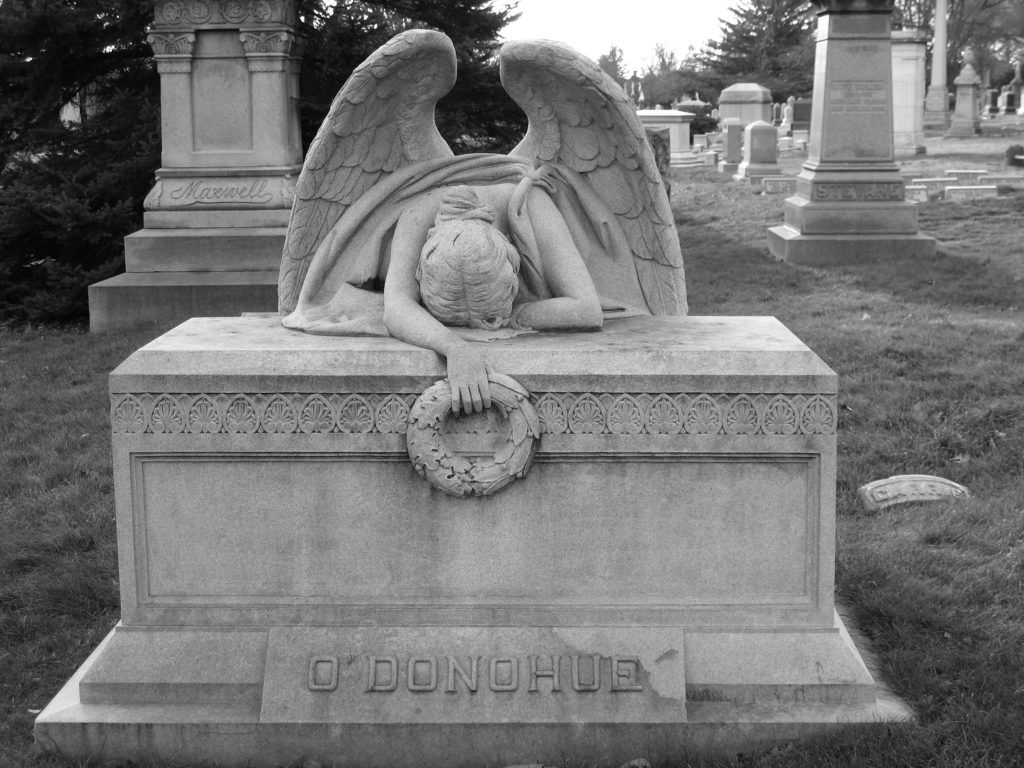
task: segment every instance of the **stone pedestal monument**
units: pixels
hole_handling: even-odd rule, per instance
[[[894,162],[890,33],[891,0],[865,0],[853,3],[836,0],[818,0],[819,14],[812,121],[808,159],[797,179],[797,194],[785,201],[785,224],[768,230],[768,246],[775,257],[799,264],[827,264],[911,254],[934,254],[935,240],[918,233],[916,204],[904,201],[903,181]]]
[[[110,375],[122,620],[36,721],[37,740],[49,750],[110,760],[213,762],[223,766],[348,765],[382,768],[501,766],[534,762],[612,765],[640,756],[665,764],[693,752],[735,753],[846,725],[906,718],[908,710],[879,691],[834,607],[837,384],[833,371],[774,318],[688,318],[679,237],[642,127],[624,92],[594,64],[554,41],[510,41],[500,51],[502,83],[530,117],[528,134],[512,154],[453,157],[433,125],[435,103],[455,84],[455,47],[439,32],[410,29],[380,48],[345,84],[310,150],[299,181],[279,285],[284,317],[194,318],[137,351]]]
[[[915,30],[904,30],[892,32],[893,107],[894,145],[895,151],[910,154],[926,154],[924,138],[925,62],[925,37]]]
[[[226,315],[275,309],[277,273],[301,158],[297,98],[301,40],[296,34],[295,0],[155,0],[155,19],[148,37],[160,72],[162,160],[154,187],[145,200],[144,229],[125,237],[126,274],[89,286],[91,329],[106,330],[156,321],[169,322],[197,315]]]
[[[643,109],[636,111],[641,123],[646,128],[652,129],[667,128],[669,133],[670,151],[670,162],[672,167],[684,167],[696,165],[701,162],[695,156],[691,148],[690,126],[695,117],[695,113],[671,109]]]
[[[956,100],[955,111],[945,138],[970,138],[980,133],[980,122],[978,108],[978,94],[981,84],[981,80],[973,66],[974,60],[974,53],[969,50],[964,53],[963,67],[954,82],[956,89]]]

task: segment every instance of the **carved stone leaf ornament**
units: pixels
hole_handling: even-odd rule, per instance
[[[498,449],[493,458],[473,460],[454,453],[445,440],[444,427],[451,414],[450,388],[447,380],[440,380],[426,390],[415,402],[410,410],[407,435],[408,454],[416,471],[434,487],[450,495],[459,497],[492,495],[526,475],[532,464],[541,430],[539,416],[529,401],[529,392],[513,379],[501,374],[490,374],[493,407],[499,407],[509,422],[510,434],[506,444]]]

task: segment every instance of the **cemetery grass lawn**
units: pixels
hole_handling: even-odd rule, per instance
[[[876,673],[918,713],[917,725],[895,724],[784,746],[738,758],[742,766],[936,766],[952,768],[1019,765],[1024,758],[1024,354],[1024,287],[1020,239],[1024,217],[1024,195],[970,203],[929,203],[921,209],[922,230],[940,239],[939,256],[823,270],[782,265],[767,257],[764,229],[782,221],[782,196],[758,196],[709,172],[675,176],[673,201],[687,265],[692,314],[776,315],[840,374],[837,591],[849,621],[875,653]],[[0,332],[0,736],[0,765],[33,768],[69,765],[33,751],[31,729],[35,713],[43,707],[118,619],[118,599],[106,374],[156,331],[92,336],[79,329],[11,329]],[[903,507],[873,515],[858,510],[855,494],[859,484],[900,473],[938,474],[968,485],[975,497],[967,502]],[[683,757],[662,764],[686,765]]]

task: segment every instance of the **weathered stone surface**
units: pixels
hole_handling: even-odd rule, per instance
[[[832,724],[906,718],[907,710],[878,697],[870,675],[833,609],[836,380],[833,372],[773,318],[638,317],[609,321],[599,334],[525,334],[485,345],[489,362],[530,389],[543,428],[531,474],[496,496],[459,499],[440,493],[414,474],[404,450],[410,405],[445,369],[438,354],[391,339],[290,334],[273,316],[192,320],[137,351],[110,376],[123,621],[39,718],[36,735],[50,750],[115,759],[157,758],[268,766],[308,759],[379,766],[470,765],[575,757],[587,761],[741,749],[785,740]],[[497,413],[458,420],[448,436],[463,452],[482,453],[502,432]]]
[[[934,501],[949,499],[964,499],[970,497],[970,491],[963,485],[940,477],[928,475],[899,475],[865,484],[859,488],[858,495],[866,511],[879,511],[895,505],[906,503]]]

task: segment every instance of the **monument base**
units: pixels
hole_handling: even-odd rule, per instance
[[[128,272],[88,286],[90,331],[99,332],[123,330],[150,324],[170,325],[197,316],[236,316],[244,312],[259,312],[276,311],[279,272],[275,269],[258,271],[177,272]]]
[[[323,337],[290,332],[274,317],[192,319],[137,351],[110,375],[122,621],[36,721],[37,740],[47,750],[107,760],[209,760],[225,766],[293,764],[304,759],[356,766],[466,766],[565,761],[616,766],[636,756],[668,760],[689,752],[734,753],[849,724],[905,719],[910,712],[881,694],[834,608],[836,376],[774,318],[628,318],[608,321],[600,333],[525,334],[486,345],[489,363],[527,388],[538,417],[535,460],[527,475],[492,496],[445,495],[416,474],[408,453],[406,431],[425,429],[413,403],[445,370],[439,355],[392,339]],[[521,443],[509,413],[494,407],[483,414],[431,423],[459,460],[474,461]]]
[[[829,266],[900,257],[933,257],[936,250],[936,239],[920,234],[881,234],[875,235],[829,234],[805,235],[785,224],[768,229],[768,248],[774,258],[794,264],[812,266]]]
[[[36,740],[47,751],[108,761],[143,760],[273,768],[312,758],[325,765],[349,765],[370,768],[473,768],[541,762],[617,766],[640,755],[654,762],[673,762],[688,754],[730,755],[764,748],[840,728],[909,720],[913,713],[895,697],[875,687],[838,615],[833,629],[798,634],[755,632],[684,632],[642,628],[591,627],[586,629],[281,627],[268,630],[149,629],[144,632],[118,625],[36,720]],[[622,646],[642,651],[638,656],[615,656]],[[395,656],[368,656],[384,647],[400,653]],[[594,678],[593,653],[601,654]]]

